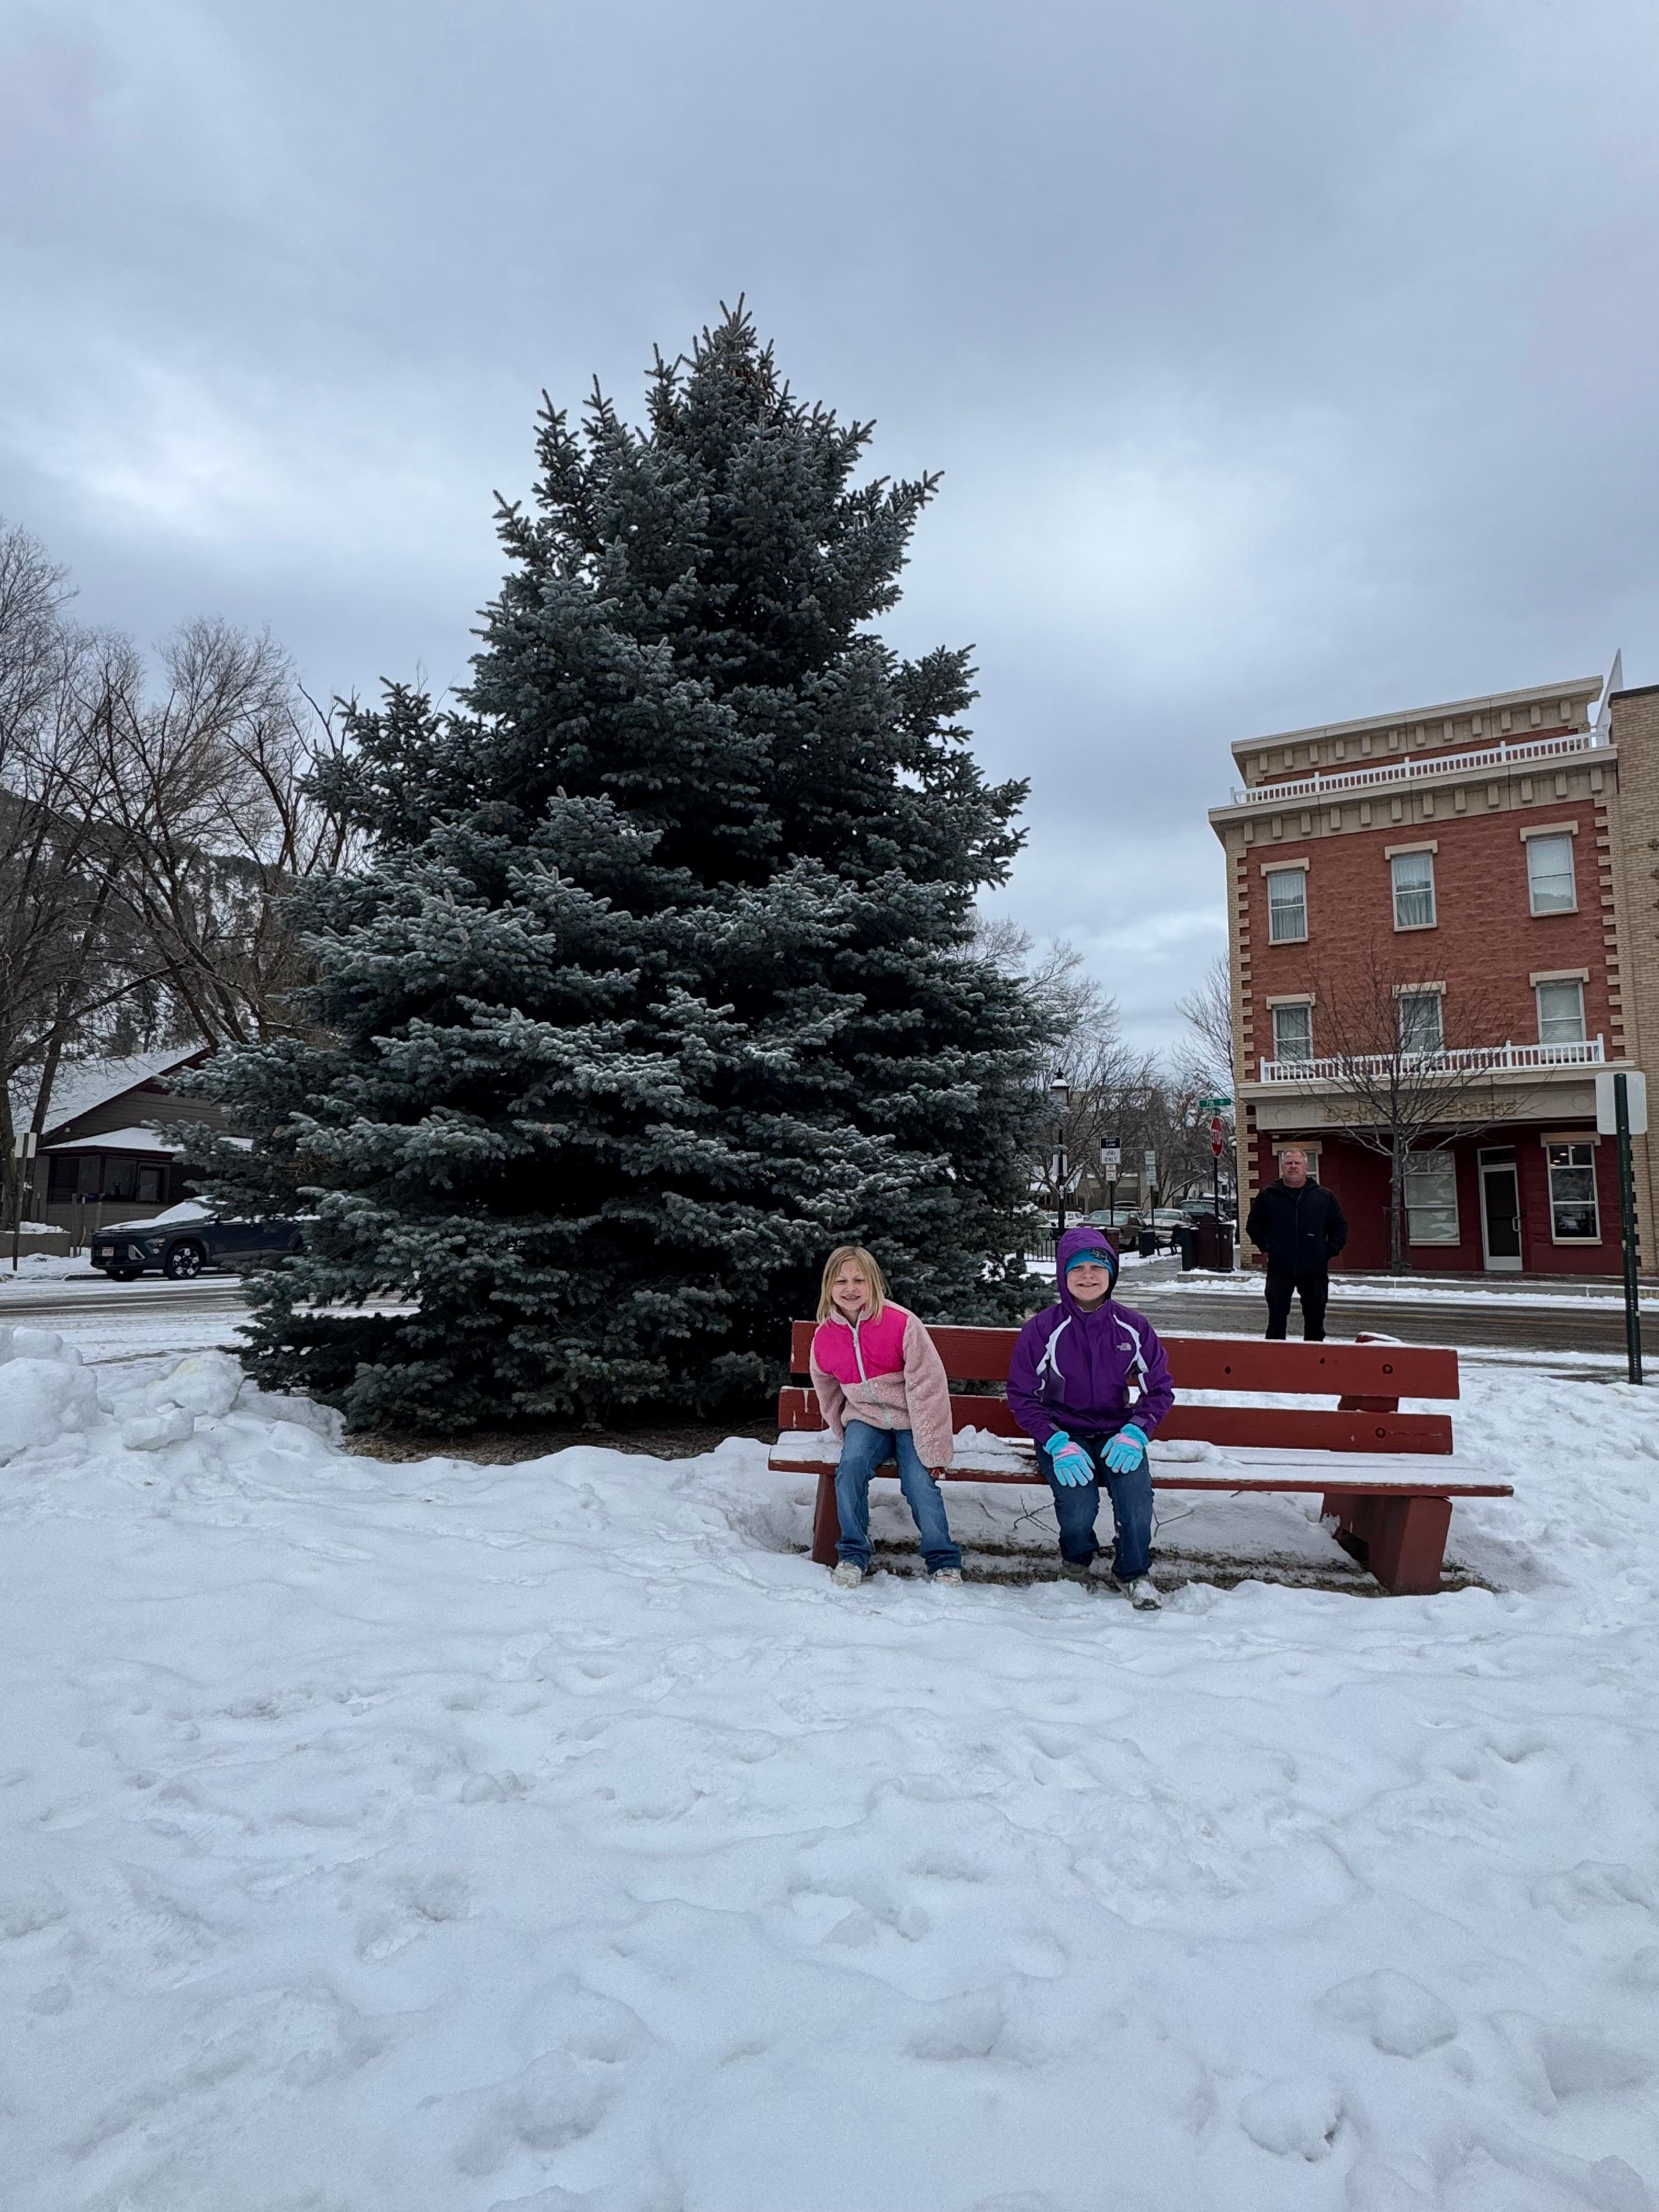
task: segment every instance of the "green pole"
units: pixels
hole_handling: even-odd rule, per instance
[[[1620,1192],[1628,1374],[1630,1382],[1639,1384],[1643,1380],[1637,1225],[1627,1079],[1624,1073],[1613,1076]]]

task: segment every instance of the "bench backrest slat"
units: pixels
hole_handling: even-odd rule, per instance
[[[1390,1344],[1271,1342],[1254,1338],[1163,1338],[1176,1388],[1381,1399],[1458,1399],[1458,1355],[1455,1349]],[[1018,1331],[1007,1328],[940,1327],[929,1329],[951,1379],[1004,1383]],[[816,1323],[796,1321],[792,1328],[792,1372],[805,1376]]]

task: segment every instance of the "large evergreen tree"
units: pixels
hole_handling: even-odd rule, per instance
[[[256,1291],[255,1372],[343,1406],[354,1425],[455,1429],[530,1417],[599,1419],[620,1409],[728,1406],[776,1373],[830,1243],[867,1240],[929,1317],[988,1318],[1013,1307],[1031,1098],[1032,1018],[1015,983],[970,950],[974,893],[1006,873],[1024,784],[986,785],[958,719],[973,696],[963,652],[899,660],[869,625],[894,603],[911,532],[937,481],[854,483],[871,430],[794,398],[740,308],[651,377],[647,423],[636,429],[596,390],[579,428],[547,406],[533,506],[500,512],[510,567],[458,712],[399,685],[351,722],[356,750],[327,793],[371,839],[368,867],[307,887],[295,903],[319,977],[310,1000],[319,1036],[222,1056],[206,1081],[257,1140],[224,1195],[317,1216],[307,1253]],[[380,1301],[415,1310],[352,1316],[326,1307]]]

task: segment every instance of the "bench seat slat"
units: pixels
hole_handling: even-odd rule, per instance
[[[1455,1447],[1449,1415],[1318,1408],[1177,1405],[1157,1432],[1164,1440],[1205,1441],[1220,1445],[1299,1448],[1332,1451],[1386,1451],[1417,1454],[1449,1454]],[[984,1396],[953,1395],[951,1401],[954,1431],[973,1430],[1018,1440],[1024,1436],[1005,1401]],[[779,1395],[779,1423],[783,1431],[820,1431],[823,1422],[814,1391],[791,1387]]]
[[[1152,1476],[1154,1491],[1300,1493],[1365,1497],[1375,1496],[1442,1498],[1513,1496],[1513,1485],[1431,1480],[1392,1480],[1386,1475],[1349,1476],[1300,1471],[1272,1477],[1237,1474],[1200,1475],[1182,1469]],[[1036,1471],[984,1468],[949,1470],[946,1480],[990,1485],[1047,1486]],[[836,1473],[834,1461],[786,1459],[769,1462],[769,1472],[817,1476]],[[890,1462],[875,1474],[897,1479]]]

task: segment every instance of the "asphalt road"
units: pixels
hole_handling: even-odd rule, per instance
[[[1531,1307],[1510,1297],[1487,1303],[1350,1297],[1333,1293],[1327,1312],[1327,1336],[1350,1339],[1365,1331],[1392,1335],[1410,1343],[1524,1351],[1604,1352],[1622,1355],[1626,1348],[1623,1307],[1610,1302],[1581,1306]],[[1265,1328],[1265,1302],[1259,1297],[1169,1289],[1152,1282],[1141,1288],[1133,1283],[1126,1285],[1126,1301],[1145,1311],[1164,1334],[1190,1332],[1261,1335]],[[1659,1316],[1644,1315],[1642,1323],[1644,1355],[1659,1360]],[[1299,1309],[1293,1305],[1289,1330],[1293,1338],[1299,1334]]]
[[[1328,1334],[1340,1339],[1370,1330],[1413,1343],[1527,1351],[1624,1353],[1623,1309],[1613,1302],[1549,1307],[1531,1307],[1513,1297],[1489,1303],[1366,1298],[1333,1294],[1328,1313]],[[188,1283],[143,1282],[127,1285],[62,1282],[11,1291],[0,1279],[0,1322],[105,1313],[130,1315],[222,1310],[243,1303],[240,1278],[208,1274]],[[1256,1297],[1175,1289],[1169,1279],[1131,1280],[1125,1283],[1126,1302],[1146,1312],[1164,1334],[1204,1333],[1260,1335],[1266,1322],[1262,1302]],[[1659,1367],[1659,1316],[1645,1315],[1643,1321],[1644,1351]],[[1292,1308],[1291,1334],[1299,1331],[1299,1311]]]
[[[0,1323],[67,1316],[118,1312],[128,1316],[168,1312],[217,1310],[242,1305],[242,1284],[237,1277],[204,1275],[189,1282],[173,1283],[159,1279],[125,1285],[99,1282],[90,1286],[58,1280],[36,1287],[9,1289],[0,1277]]]

